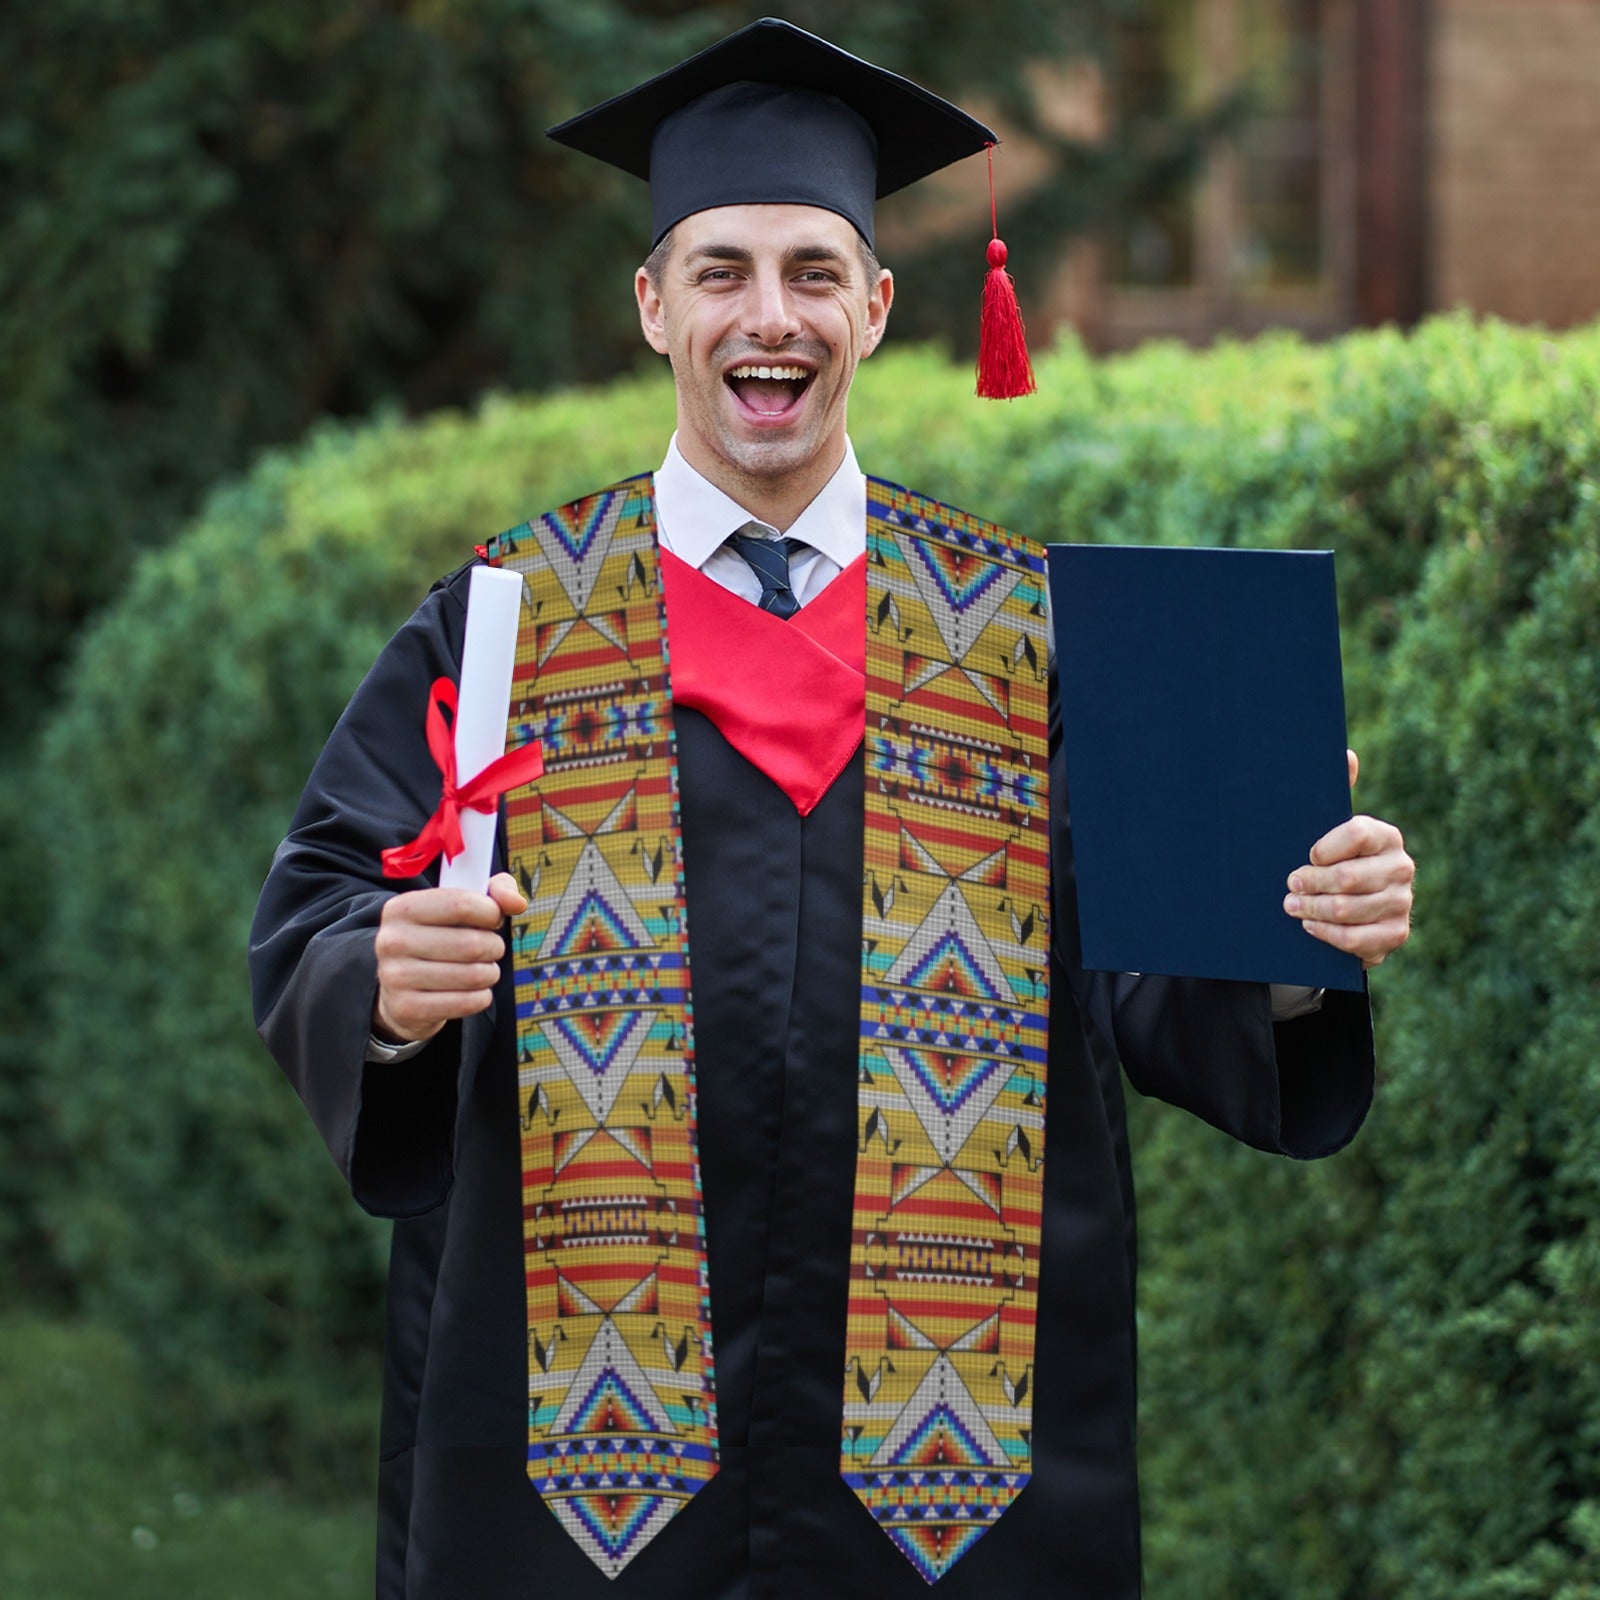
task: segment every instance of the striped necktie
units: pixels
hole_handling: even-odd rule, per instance
[[[765,536],[761,531],[767,526],[752,520],[726,540],[745,561],[761,582],[760,608],[782,619],[791,618],[800,606],[790,584],[789,563],[794,554],[807,547],[803,541],[793,538]]]

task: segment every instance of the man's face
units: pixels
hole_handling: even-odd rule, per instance
[[[819,489],[843,458],[848,393],[858,361],[877,347],[892,299],[892,278],[884,270],[870,276],[855,229],[842,217],[814,206],[735,205],[697,213],[679,222],[658,287],[641,268],[636,281],[642,328],[652,348],[669,357],[675,377],[680,449],[688,462],[730,493],[740,484],[770,492],[791,480]]]

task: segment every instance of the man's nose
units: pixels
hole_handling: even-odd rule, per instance
[[[746,332],[755,340],[768,347],[780,346],[800,331],[792,292],[780,273],[758,275],[753,281]]]

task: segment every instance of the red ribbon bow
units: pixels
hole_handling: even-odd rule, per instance
[[[544,772],[540,742],[533,741],[495,759],[464,785],[458,787],[454,735],[458,701],[457,687],[451,680],[440,676],[430,687],[426,726],[427,744],[442,777],[442,794],[436,810],[412,842],[382,851],[383,875],[393,878],[409,878],[420,874],[442,853],[448,862],[464,849],[459,813],[466,807],[488,815],[495,811],[499,797],[511,789],[535,780]]]

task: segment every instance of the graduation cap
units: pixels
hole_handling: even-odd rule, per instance
[[[874,200],[998,142],[993,131],[945,99],[783,20],[760,19],[649,80],[547,130],[551,139],[645,179],[651,187],[653,245],[683,218],[700,211],[738,204],[800,204],[820,207],[844,217],[872,245]],[[979,393],[1030,393],[1033,385],[1005,260],[1005,246],[996,238],[990,246],[980,350]],[[1014,350],[987,361],[1005,369],[998,388],[984,386],[985,344],[993,342],[990,299],[1001,287],[1008,296],[1026,381],[1017,375]]]

